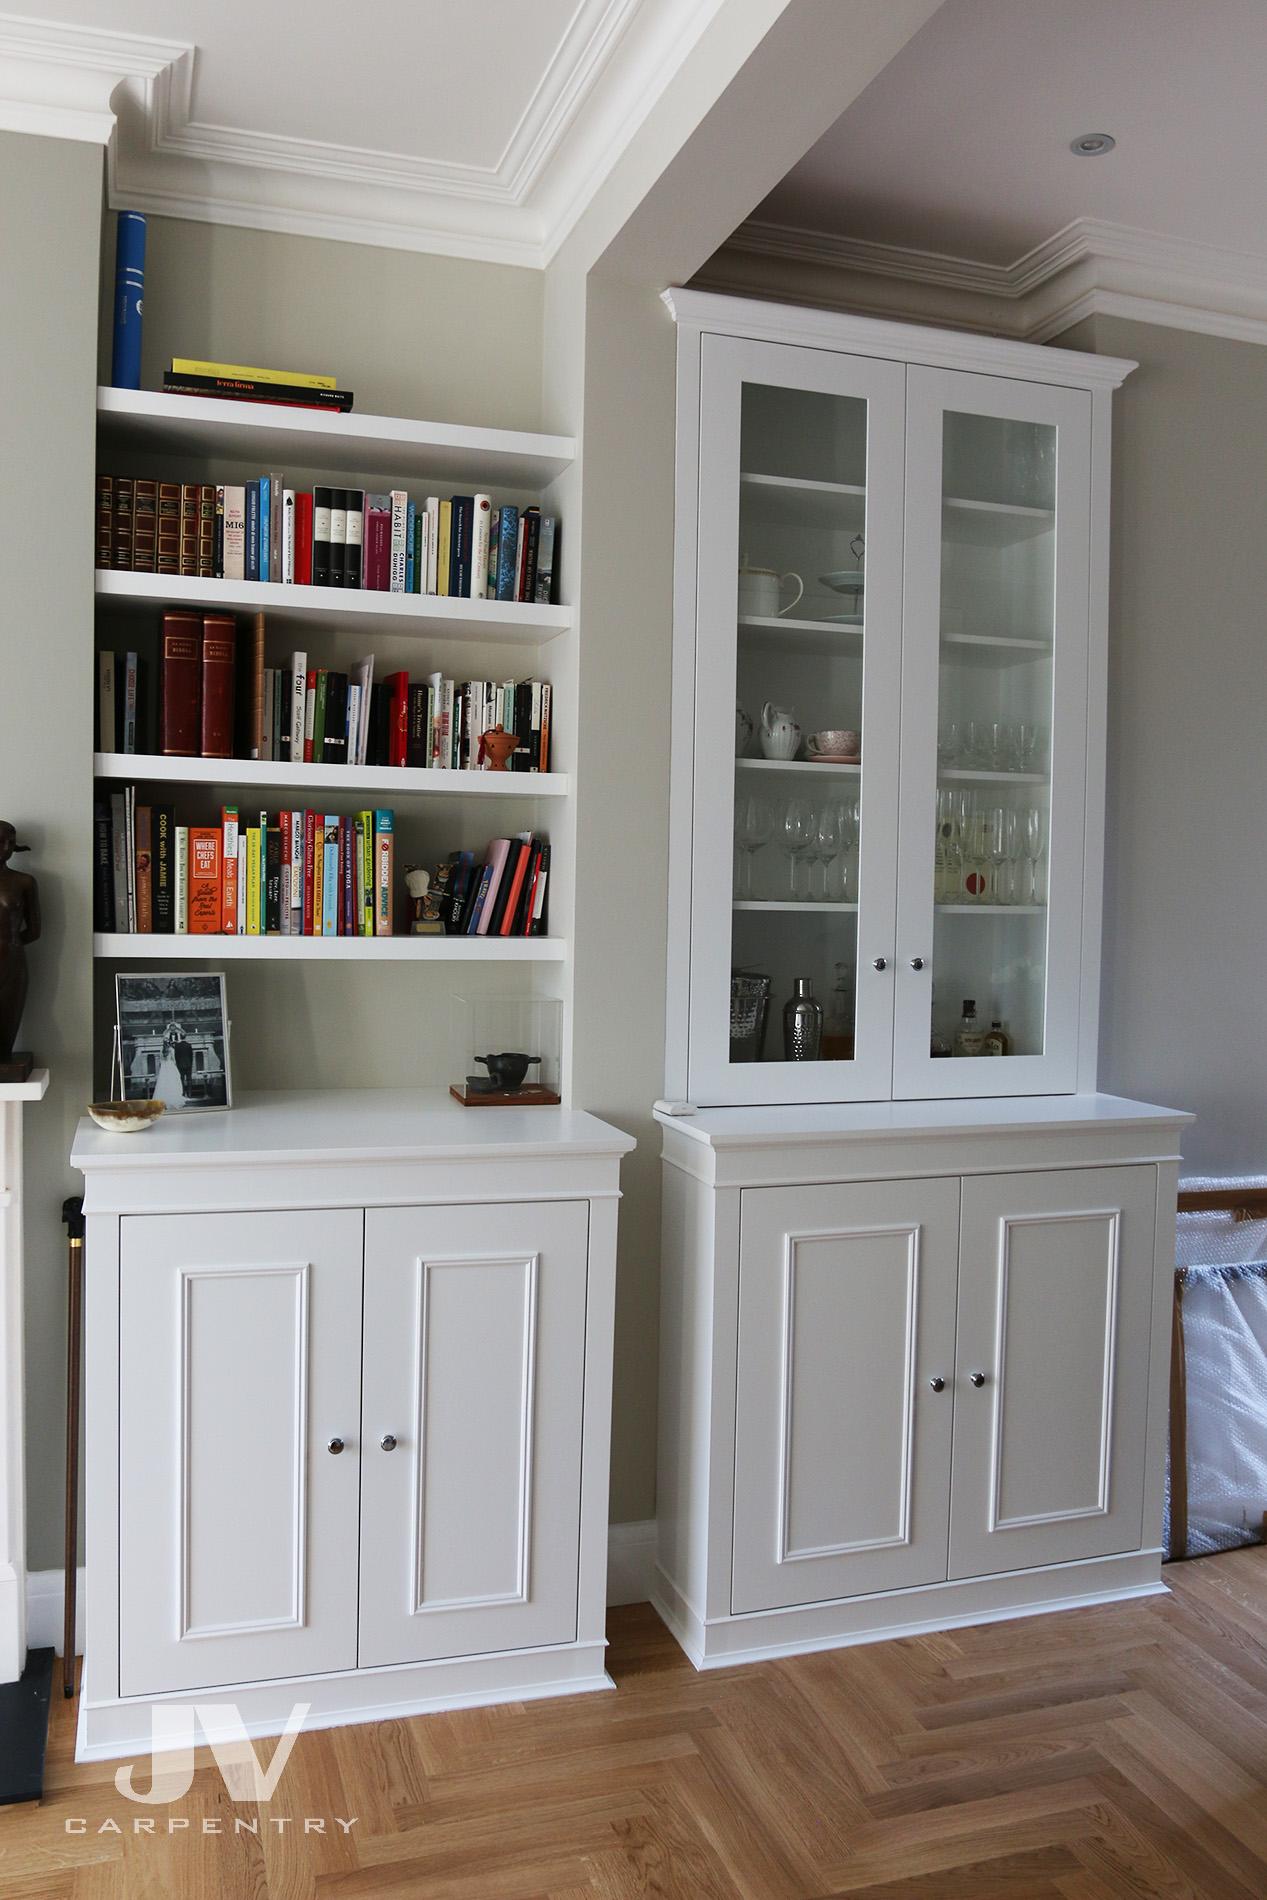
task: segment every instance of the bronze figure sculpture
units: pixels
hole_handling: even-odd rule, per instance
[[[17,842],[14,825],[0,820],[0,1081],[25,1081],[34,1065],[31,1054],[14,1055],[14,1046],[21,1023],[28,987],[26,947],[39,939],[41,928],[38,888],[33,875],[13,869],[9,861],[14,854],[30,848]]]

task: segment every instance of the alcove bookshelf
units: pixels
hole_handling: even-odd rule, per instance
[[[270,665],[289,646],[302,647],[322,665],[343,666],[372,650],[378,678],[396,668],[417,679],[437,670],[455,679],[538,678],[552,682],[551,770],[522,773],[94,752],[94,782],[99,795],[135,784],[138,797],[175,803],[179,822],[213,822],[223,803],[251,806],[328,804],[330,811],[389,806],[396,812],[396,881],[407,863],[435,864],[449,849],[482,850],[491,837],[531,831],[550,838],[550,934],[521,937],[410,936],[399,911],[393,936],[210,935],[94,932],[93,953],[103,976],[117,968],[160,968],[166,963],[267,965],[423,963],[448,966],[456,979],[462,965],[568,965],[570,956],[576,672],[574,619],[568,605],[444,597],[95,568],[96,648],[130,648],[153,636],[168,608],[265,619]],[[276,469],[297,489],[333,483],[346,487],[491,493],[497,501],[563,515],[555,490],[575,459],[575,441],[565,436],[364,414],[338,414],[103,387],[97,396],[97,466],[102,472],[183,482],[240,483]],[[554,994],[564,977],[542,975]]]

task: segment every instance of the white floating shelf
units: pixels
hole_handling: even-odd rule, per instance
[[[1017,505],[946,497],[943,501],[943,533],[946,538],[960,543],[983,546],[1008,546],[1051,531],[1056,519],[1054,510]]]
[[[341,620],[355,633],[383,632],[401,635],[538,646],[567,631],[573,622],[570,607],[386,593],[374,591],[214,579],[98,569],[95,576],[97,599],[140,607],[189,606],[205,611],[264,613],[269,621],[278,624]]]
[[[556,772],[529,774],[467,770],[301,764],[237,759],[213,759],[108,753],[95,753],[93,771],[98,778],[156,783],[289,789],[299,794],[321,790],[337,791],[347,795],[493,797],[528,798],[565,796],[569,789],[569,775]]]
[[[1026,773],[964,768],[939,768],[939,780],[949,782],[987,783],[1046,786],[1050,782],[1046,773]]]
[[[857,913],[857,903],[840,901],[760,900],[736,900],[732,907],[735,911],[756,912],[784,912],[829,914],[846,914]]]
[[[789,526],[856,530],[865,520],[866,489],[855,485],[742,472],[740,478],[740,494],[745,513],[766,523]]]
[[[1052,643],[1043,640],[975,634],[942,634],[941,639],[941,661],[995,667],[1050,661],[1053,656]]]
[[[832,775],[858,778],[862,769],[860,763],[848,763],[816,762],[809,760],[779,760],[748,758],[736,758],[736,769],[746,771],[791,773],[819,777]]]
[[[864,639],[863,625],[789,616],[741,616],[738,621],[739,633],[753,641],[759,640],[763,645],[774,644],[798,652],[827,655],[840,654],[852,656],[860,655]]]
[[[524,938],[446,936],[334,937],[97,933],[93,939],[93,957],[115,959],[141,958],[154,962],[194,959],[212,961],[229,960],[496,962],[562,962],[567,956],[565,939],[541,936]]]
[[[1034,904],[1002,904],[983,902],[970,903],[935,904],[937,914],[963,916],[991,916],[997,919],[1004,919],[1016,916],[1030,916],[1046,914],[1046,906]]]
[[[104,447],[141,448],[164,456],[231,457],[273,467],[291,466],[339,473],[350,483],[356,476],[374,475],[464,483],[473,487],[539,491],[569,467],[577,453],[574,438],[540,433],[473,427],[363,414],[342,415],[276,405],[100,387],[97,394],[99,434]]]

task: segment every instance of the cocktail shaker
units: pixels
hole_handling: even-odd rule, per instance
[[[785,1058],[790,1061],[811,1061],[819,1059],[823,1019],[822,1007],[813,997],[812,982],[809,978],[799,977],[794,980],[794,992],[792,998],[785,1004],[783,1014]]]

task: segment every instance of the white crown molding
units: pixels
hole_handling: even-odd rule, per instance
[[[116,120],[115,104],[120,88],[126,88],[142,111],[152,111],[156,85],[165,71],[193,57],[189,44],[127,33],[77,27],[0,14],[0,129],[102,144],[109,142]]]
[[[1079,218],[1006,266],[752,220],[742,227],[699,275],[699,284],[733,294],[790,299],[816,307],[859,309],[876,316],[951,324],[1028,341],[1045,341],[1090,315],[1115,316],[1260,344],[1267,343],[1267,258],[1149,232],[1102,220]]]
[[[109,203],[151,213],[359,243],[543,268],[579,217],[723,1],[717,0],[577,0],[570,19],[496,163],[488,166],[298,138],[197,120],[191,111],[195,47],[179,42],[0,15],[0,127],[107,144]]]

